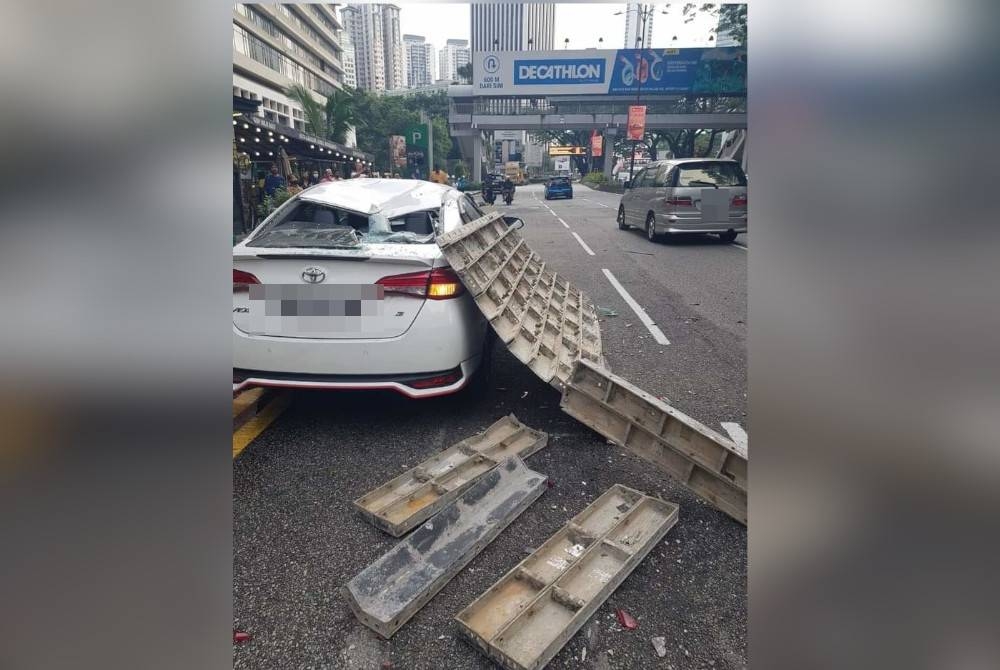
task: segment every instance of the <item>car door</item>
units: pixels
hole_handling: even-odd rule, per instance
[[[648,209],[654,212],[658,218],[664,213],[664,205],[666,197],[668,193],[668,180],[672,177],[671,170],[672,165],[668,163],[664,163],[653,169],[651,169],[649,177],[651,183],[647,189],[647,203]]]
[[[637,191],[640,204],[639,211],[637,217],[639,224],[644,226],[647,214],[651,211],[655,211],[655,178],[659,169],[659,165],[651,164],[643,171],[641,180],[639,182]]]
[[[643,170],[634,175],[629,188],[625,190],[622,201],[625,209],[625,219],[627,224],[634,226],[640,226],[644,225],[646,212],[641,196],[641,190],[640,185],[646,170]]]

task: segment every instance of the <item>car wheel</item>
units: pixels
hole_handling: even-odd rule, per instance
[[[627,230],[631,227],[625,223],[625,211],[623,206],[621,206],[618,211],[617,219],[618,229],[621,230]]]
[[[486,395],[490,387],[493,376],[493,352],[496,337],[492,329],[488,328],[484,338],[482,356],[479,366],[465,388],[467,398],[474,400],[480,399]]]
[[[734,242],[738,235],[736,231],[732,230],[728,230],[728,231],[718,234],[721,242],[726,243],[730,243]]]
[[[656,233],[654,224],[655,218],[653,213],[649,213],[646,220],[645,227],[647,239],[652,242],[656,242],[660,240],[660,236]]]

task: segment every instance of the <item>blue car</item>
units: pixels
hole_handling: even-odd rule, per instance
[[[573,192],[571,183],[569,178],[563,177],[550,178],[545,187],[544,194],[544,198],[548,200],[559,197],[563,197],[573,199]]]

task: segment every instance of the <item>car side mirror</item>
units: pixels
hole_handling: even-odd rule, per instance
[[[626,180],[623,185],[625,190],[631,189],[632,187],[632,183],[630,180]]]
[[[524,221],[518,217],[510,216],[504,216],[503,218],[506,225],[511,228],[516,230],[524,227]]]

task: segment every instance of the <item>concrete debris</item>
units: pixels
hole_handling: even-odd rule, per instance
[[[719,509],[743,524],[747,524],[747,478],[748,462],[746,448],[684,414],[652,395],[589,361],[580,360],[576,364],[563,392],[561,406],[564,411],[606,438],[654,464]]]
[[[518,456],[511,456],[498,467],[484,474],[459,497],[350,581],[342,590],[357,618],[383,638],[388,639],[420,609],[506,527],[545,491],[545,476],[527,468]]]
[[[507,457],[516,455],[523,459],[547,446],[548,434],[527,427],[512,414],[494,423],[481,433],[460,441],[385,484],[366,494],[354,502],[356,509],[372,524],[396,537],[400,537],[425,521],[455,499],[481,476],[494,468]]]
[[[651,642],[654,648],[657,655],[661,658],[665,657],[667,651],[665,637],[660,636],[651,638]]]
[[[606,366],[602,352],[601,334],[595,307],[589,298],[556,274],[545,269],[545,264],[536,253],[530,250],[517,230],[506,225],[500,212],[490,212],[479,219],[436,238],[436,242],[494,330],[514,356],[545,381],[560,389],[571,373],[573,362],[581,357]]]
[[[509,670],[538,670],[546,665],[585,623],[677,521],[678,507],[621,485],[614,485],[481,596],[455,617],[461,631],[490,658]]]

